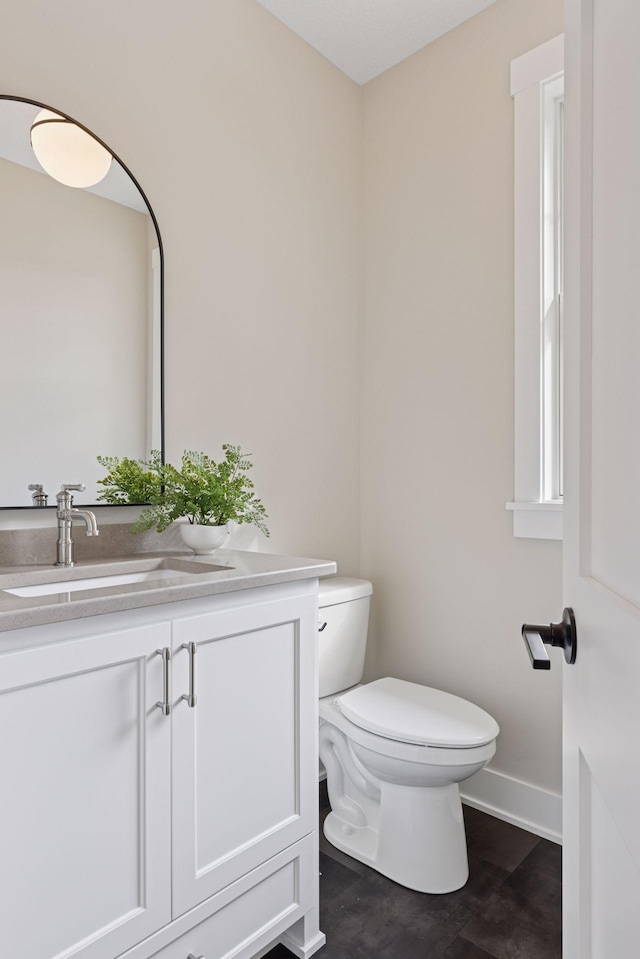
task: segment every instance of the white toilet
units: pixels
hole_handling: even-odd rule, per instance
[[[324,835],[334,846],[408,888],[427,893],[447,893],[462,887],[469,876],[466,841],[458,784],[480,770],[493,757],[499,728],[492,716],[462,698],[424,686],[388,677],[361,686],[372,584],[362,580],[335,577],[319,582],[319,610],[320,758],[326,770],[331,811],[324,822]]]

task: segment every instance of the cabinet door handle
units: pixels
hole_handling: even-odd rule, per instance
[[[163,700],[156,703],[156,705],[161,711],[164,716],[168,716],[171,712],[170,689],[170,669],[171,649],[168,647],[155,650],[157,654],[161,655],[163,660]]]
[[[197,703],[197,698],[195,690],[195,659],[197,648],[197,644],[192,642],[182,644],[182,648],[188,650],[190,658],[189,689],[189,694],[182,694],[181,698],[187,701],[189,707],[194,708]],[[198,957],[198,959],[204,959],[204,957]]]
[[[189,953],[188,957],[187,955],[187,959],[205,959],[205,957],[204,955],[197,957],[192,953]]]

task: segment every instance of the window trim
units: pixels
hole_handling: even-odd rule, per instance
[[[507,503],[507,509],[513,512],[514,537],[562,539],[562,500],[544,499],[543,484],[542,346],[543,288],[542,284],[544,151],[545,87],[564,72],[564,36],[560,35],[511,62],[511,94],[514,100],[514,248],[515,318],[515,480],[514,501]]]

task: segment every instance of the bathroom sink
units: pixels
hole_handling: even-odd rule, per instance
[[[151,561],[147,559],[138,563],[138,568],[130,569],[135,562],[126,562],[127,571],[118,571],[118,565],[121,570],[125,563],[112,563],[101,567],[101,575],[95,575],[99,571],[94,567],[90,568],[74,567],[72,571],[61,570],[57,573],[61,578],[52,578],[45,582],[38,582],[25,585],[5,587],[3,591],[19,597],[35,597],[145,583],[162,585],[161,583],[170,581],[172,585],[196,580],[200,575],[229,568],[211,564],[164,560]],[[140,564],[147,568],[139,568]]]

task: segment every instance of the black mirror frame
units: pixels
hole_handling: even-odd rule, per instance
[[[119,164],[131,179],[143,199],[154,226],[158,242],[160,261],[160,450],[162,462],[165,463],[165,363],[164,346],[165,342],[164,331],[164,253],[162,239],[156,216],[146,194],[129,168],[117,154],[98,136],[86,126],[60,109],[27,97],[8,94],[0,94],[0,100],[10,100],[24,103],[54,112],[68,120],[85,131],[106,149]],[[56,509],[55,505],[40,507],[31,505],[5,506],[0,506],[0,510],[27,510]],[[123,508],[123,504],[95,503],[97,504],[81,504],[94,508],[103,508],[116,507]]]

